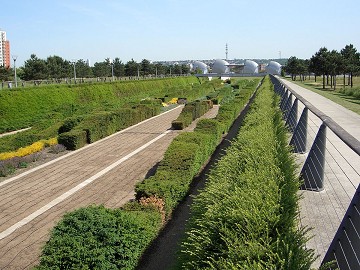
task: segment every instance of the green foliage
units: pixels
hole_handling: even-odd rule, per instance
[[[160,163],[154,176],[153,176],[136,185],[136,198],[156,196],[163,199],[165,203],[165,208],[167,217],[187,193],[190,185],[194,177],[209,158],[218,144],[224,129],[223,125],[216,119],[203,119],[198,122],[194,132],[187,132],[182,133],[175,138],[165,153],[163,160]],[[233,99],[233,106],[241,108],[248,102],[249,95],[245,95]],[[196,115],[196,105],[192,104],[184,107],[182,114],[185,112],[192,116]],[[239,115],[233,114],[232,121]],[[252,87],[252,91],[254,91],[255,83]],[[234,104],[239,102],[241,105]],[[185,109],[187,107],[190,109]]]
[[[86,145],[87,143],[87,134],[85,130],[77,129],[62,133],[58,136],[58,143],[63,145],[69,150],[75,150],[80,148]]]
[[[208,92],[212,85],[208,84],[199,88],[194,86],[199,83],[195,77],[183,77],[179,78],[162,79],[141,81],[124,81],[113,83],[92,84],[64,85],[51,85],[44,87],[31,88],[11,90],[4,90],[0,92],[0,133],[14,130],[34,125],[39,119],[44,119],[44,116],[55,111],[67,117],[71,116],[75,113],[79,115],[88,113],[94,110],[107,110],[110,108],[119,108],[127,103],[141,100],[148,97],[161,96],[187,96],[190,101]],[[190,91],[196,88],[198,91]]]
[[[39,266],[34,269],[135,269],[139,258],[145,249],[157,234],[161,224],[161,219],[160,215],[157,211],[149,209],[141,209],[133,211],[126,211],[119,209],[114,210],[105,208],[102,206],[91,206],[86,208],[82,208],[67,214],[64,217],[55,227],[52,231],[50,239],[44,247]]]
[[[194,120],[205,114],[208,110],[212,108],[213,106],[212,102],[209,100],[205,100],[207,101],[195,101],[191,103],[186,104],[182,111],[177,119],[172,122],[172,128],[176,130],[180,130],[185,128],[191,124],[193,120]]]
[[[253,105],[237,138],[232,144],[227,153],[210,173],[206,187],[197,197],[192,207],[192,214],[183,246],[180,263],[183,269],[309,269],[314,257],[313,251],[305,249],[306,238],[304,229],[297,229],[297,205],[298,197],[296,193],[300,184],[295,176],[295,168],[294,161],[287,146],[287,140],[284,126],[273,95],[268,78],[261,87]]]

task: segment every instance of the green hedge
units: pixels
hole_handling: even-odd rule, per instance
[[[34,269],[134,269],[143,251],[156,236],[161,225],[161,216],[156,210],[149,208],[143,208],[137,211],[125,211],[121,209],[107,209],[102,206],[91,206],[86,208],[82,208],[65,215],[52,231],[50,239],[46,244],[40,259],[40,264]]]
[[[203,81],[199,85],[199,80],[194,77],[183,77],[179,78],[162,79],[141,81],[131,81],[111,83],[83,84],[68,86],[51,85],[53,86],[6,90],[0,92],[0,133],[31,126],[32,130],[0,138],[0,152],[14,151],[21,147],[27,146],[40,139],[48,139],[57,136],[58,130],[63,124],[65,119],[72,118],[76,119],[84,115],[88,116],[97,112],[110,111],[115,111],[131,104],[160,105],[160,99],[152,98],[162,96],[170,98],[177,97],[185,97],[190,101],[204,96],[221,85],[219,80]],[[63,133],[66,129],[59,132]]]
[[[191,217],[187,229],[187,237],[183,242],[179,268],[186,269],[309,269],[314,259],[314,252],[305,248],[306,239],[304,228],[298,229],[297,209],[299,181],[295,175],[295,163],[287,145],[286,130],[281,119],[281,113],[276,106],[277,100],[270,86],[269,80],[267,79],[261,87],[253,105],[237,138],[209,175],[206,187],[197,197],[192,207]]]
[[[75,117],[65,120],[64,124],[59,129],[60,134],[58,138],[59,143],[64,145],[69,150],[79,149],[87,143],[92,143],[108,136],[118,131],[154,116],[160,113],[160,107],[157,106],[141,104],[132,107],[119,109],[119,110],[108,112],[98,112],[85,117]],[[62,133],[60,132],[67,130],[72,127],[75,129]],[[84,139],[84,132],[85,134],[85,142]]]
[[[213,107],[213,103],[209,100],[204,100],[206,101],[196,101],[189,103],[186,104],[177,119],[172,122],[172,128],[176,130],[181,130],[185,128],[191,124],[193,120],[194,120],[205,114],[205,113]]]
[[[186,195],[194,176],[198,173],[209,158],[219,141],[219,137],[206,132],[206,127],[199,127],[198,131],[182,133],[177,136],[170,145],[158,167],[155,175],[136,185],[136,201],[125,205],[122,210],[106,210],[101,207],[99,211],[95,206],[95,214],[90,214],[90,218],[86,217],[79,220],[77,212],[68,214],[54,229],[50,239],[44,248],[39,269],[63,269],[74,262],[73,268],[80,268],[79,261],[79,253],[84,253],[82,268],[125,269],[134,269],[139,258],[150,242],[160,230],[160,215],[165,211],[165,217],[169,218],[171,212]],[[125,218],[114,226],[114,222],[107,222],[108,211],[120,212]],[[158,212],[148,212],[141,203],[143,198],[154,199]],[[121,240],[113,241],[104,241],[103,239],[113,238]],[[129,246],[117,248],[123,241]],[[116,266],[112,258],[116,257]],[[127,211],[130,211],[129,216],[125,216]],[[116,252],[121,249],[121,256]],[[88,211],[93,212],[93,207]],[[95,267],[92,261],[97,263]],[[141,221],[139,226],[137,220]],[[124,222],[125,226],[120,225]]]
[[[102,83],[69,85],[51,85],[44,87],[37,87],[24,89],[20,88],[0,91],[0,133],[31,126],[47,114],[55,111],[69,117],[75,113],[82,114],[92,111],[94,107],[99,108],[117,108],[129,102],[149,97],[167,95],[171,96],[180,92],[189,92],[193,87],[199,83],[196,77],[183,77],[179,78],[173,78],[139,81],[122,81],[111,83]]]

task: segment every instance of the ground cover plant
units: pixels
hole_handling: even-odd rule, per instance
[[[178,268],[185,269],[309,269],[314,258],[313,251],[305,249],[306,237],[304,228],[298,229],[297,218],[297,209],[299,180],[295,177],[295,168],[294,161],[287,146],[287,139],[284,125],[281,119],[281,114],[277,107],[277,101],[268,78],[261,87],[242,128],[238,136],[226,153],[209,175],[206,187],[195,199],[187,232],[187,236],[183,243]]]
[[[80,267],[79,260],[84,261],[81,267],[90,268],[95,265],[93,261],[97,263],[98,268],[111,269],[112,264],[108,261],[115,257],[118,265],[122,265],[124,269],[133,269],[137,266],[132,262],[137,262],[141,255],[154,237],[153,234],[140,232],[131,226],[113,225],[106,221],[108,214],[103,207],[91,207],[89,211],[85,209],[77,211],[73,214],[69,213],[54,229],[49,240],[45,245],[38,269],[53,269],[64,268],[73,264],[73,268]],[[209,122],[204,122],[196,128],[194,132],[184,132],[177,136],[170,145],[156,171],[155,175],[138,184],[136,188],[136,201],[126,204],[119,210],[110,210],[108,212],[119,211],[124,218],[125,225],[130,223],[139,213],[145,209],[146,213],[140,216],[150,213],[148,209],[156,210],[149,222],[150,231],[155,228],[160,231],[157,221],[161,220],[162,225],[169,218],[174,209],[187,193],[192,180],[209,158],[222,137],[224,130],[218,120],[214,119]],[[243,90],[249,94],[233,99],[233,102],[240,102],[243,108],[247,102],[251,92],[255,91],[256,83],[253,88]],[[111,235],[115,233],[114,226],[118,235],[113,237],[118,241],[103,241],[103,234],[109,230]],[[134,244],[129,243],[132,248],[118,249],[125,240],[127,244],[129,238]],[[93,214],[100,220],[98,225],[94,221]],[[92,213],[83,215],[82,212],[88,212]],[[78,257],[80,253],[84,253],[82,257]],[[124,240],[122,236],[128,236]],[[82,239],[87,237],[91,240]],[[125,215],[129,211],[129,216]],[[138,245],[139,241],[143,244]]]

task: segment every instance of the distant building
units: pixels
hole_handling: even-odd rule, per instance
[[[245,63],[244,70],[243,68],[243,73],[252,74],[257,74],[259,72],[258,65],[257,63],[251,60],[246,60]]]
[[[8,40],[6,38],[6,32],[1,30],[0,31],[0,66],[2,66],[6,68],[9,68],[10,66],[10,44]]]
[[[217,59],[214,63],[212,67],[212,73],[222,74],[229,73],[230,71],[229,67],[229,63],[226,61],[221,59]]]
[[[279,75],[281,74],[281,66],[278,62],[274,61],[270,61],[270,62],[266,67],[266,71],[268,74]]]
[[[207,74],[208,72],[208,66],[204,63],[199,61],[194,61],[196,62],[192,63],[194,72],[195,71],[198,70],[203,74]]]

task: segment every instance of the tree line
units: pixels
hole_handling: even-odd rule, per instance
[[[330,85],[330,87],[336,89],[336,79],[338,75],[343,75],[343,79],[344,87],[346,84],[353,88],[353,76],[359,75],[360,71],[360,54],[352,44],[347,45],[339,52],[335,50],[329,50],[325,47],[321,47],[310,59],[300,59],[294,56],[290,57],[283,69],[285,73],[291,74],[292,80],[296,80],[297,76],[299,76],[300,80],[305,80],[307,75],[314,74],[316,82],[318,76],[322,76],[322,86],[324,90],[326,85]]]
[[[73,78],[76,74],[77,78],[111,77],[136,76],[162,75],[181,74],[188,74],[190,71],[190,67],[184,64],[180,65],[165,65],[161,63],[151,63],[149,60],[145,59],[138,63],[132,59],[124,64],[118,57],[113,60],[107,58],[101,62],[96,62],[93,66],[89,66],[85,60],[81,59],[72,62],[64,59],[58,55],[50,56],[45,59],[41,59],[34,54],[31,54],[30,58],[26,60],[23,66],[16,69],[17,73],[17,77],[25,81],[34,80]],[[0,67],[0,81],[9,81],[14,79],[14,72],[13,68],[8,68]]]

